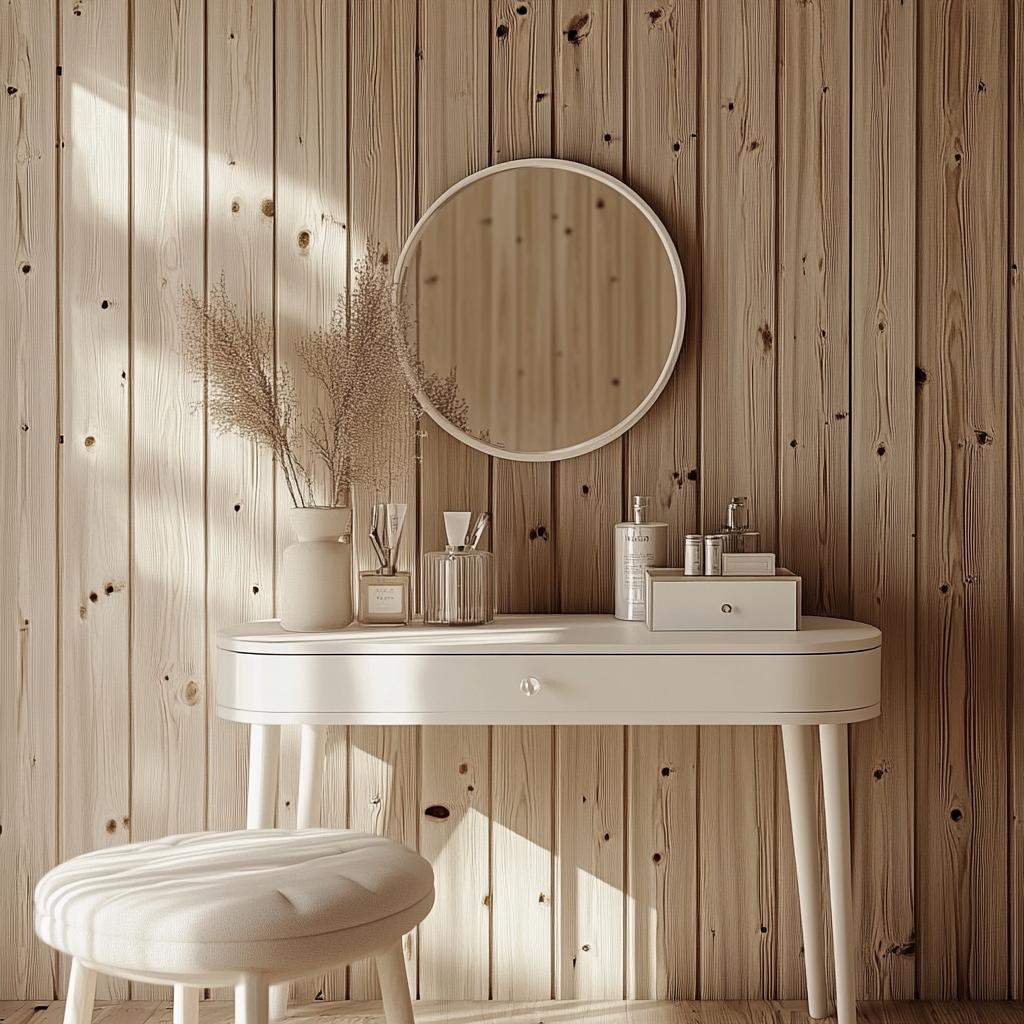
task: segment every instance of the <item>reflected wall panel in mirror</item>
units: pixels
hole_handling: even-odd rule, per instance
[[[443,378],[454,368],[466,413],[465,434],[499,454],[537,460],[579,452],[617,435],[651,403],[670,373],[680,347],[684,305],[681,270],[663,228],[643,202],[617,181],[578,165],[525,161],[505,164],[463,182],[426,214],[400,257],[399,274],[407,295],[415,291],[418,353],[427,372]]]

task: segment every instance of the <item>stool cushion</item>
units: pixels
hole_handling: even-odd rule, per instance
[[[347,831],[317,830],[262,830],[188,834],[101,850],[78,856],[50,871],[39,881],[35,895],[35,927],[40,938],[53,947],[97,965],[143,973],[264,972],[297,976],[382,951],[423,919],[433,903],[433,874],[428,861],[403,845],[381,837]]]

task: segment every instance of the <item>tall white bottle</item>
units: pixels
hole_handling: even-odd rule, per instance
[[[651,499],[646,496],[634,496],[631,521],[616,524],[615,532],[615,616],[620,619],[643,622],[646,618],[646,568],[651,567],[665,567],[667,557],[667,523],[647,521],[648,510]]]

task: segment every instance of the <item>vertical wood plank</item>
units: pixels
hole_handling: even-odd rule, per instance
[[[223,275],[229,296],[249,321],[261,316],[274,324],[273,31],[273,0],[231,0],[207,6],[207,173],[208,177],[207,288],[215,286]],[[270,457],[247,442],[207,429],[207,589],[209,664],[214,664],[216,630],[231,623],[269,617],[273,611],[274,559],[274,468]],[[247,772],[247,728],[218,718],[210,701],[208,732],[208,827],[218,829],[243,828]]]
[[[204,424],[194,407],[202,401],[202,384],[192,379],[183,366],[176,323],[177,302],[183,287],[203,292],[204,197],[194,186],[203,177],[204,5],[193,0],[178,7],[141,5],[135,9],[132,40],[132,355],[131,474],[132,478],[131,697],[132,734],[131,835],[134,842],[203,829],[205,816],[207,680],[205,671]],[[132,999],[168,999],[171,989],[133,983]]]
[[[589,0],[581,4],[557,0],[555,7],[556,26],[554,88],[555,95],[554,156],[595,166],[621,179],[623,171],[623,8],[620,0]],[[622,519],[622,440],[618,439],[598,451],[557,465],[555,477],[557,518],[555,538],[558,606],[562,612],[610,612],[613,607],[613,525]]]
[[[0,996],[6,999],[51,998],[55,995],[56,954],[35,938],[30,895],[40,877],[56,863],[57,854],[57,424],[59,388],[55,296],[57,279],[55,181],[57,162],[55,5],[22,1],[0,7],[0,197],[0,236],[6,257],[0,280],[0,306],[4,311],[3,345],[0,354],[0,492],[0,573],[7,584],[0,599],[0,817],[5,832],[0,847],[0,950]]]
[[[779,72],[779,331],[777,339],[779,394],[780,531],[779,552],[781,563],[802,576],[804,607],[808,614],[849,616],[849,358],[850,0],[820,0],[816,5],[786,0],[782,3]]]
[[[380,727],[352,726],[350,730],[349,776],[351,781],[349,825],[352,829],[386,836],[413,848],[418,847],[419,727]],[[375,968],[371,961],[361,961],[350,966],[350,999],[380,999],[380,991]],[[417,993],[416,932],[405,936],[404,947],[412,992]]]
[[[450,894],[419,928],[419,992],[422,998],[488,998],[490,984],[489,797],[489,732],[487,727],[429,727],[422,730],[420,810],[440,805],[449,808],[451,816],[443,820],[426,815],[421,820],[420,850],[434,866],[438,890]],[[418,208],[421,215],[447,187],[489,163],[489,5],[467,5],[456,0],[434,0],[420,5],[418,23]],[[426,417],[422,420],[420,491],[420,551],[444,549],[443,510],[489,510],[489,458],[454,439]]]
[[[1008,945],[1009,967],[1009,998],[1024,1001],[1024,587],[1021,580],[1024,573],[1024,400],[1024,28],[1024,0],[1015,0],[1010,15],[1011,120],[1010,125],[1011,154],[1010,205],[1010,379],[1008,400],[1010,412],[1010,558],[1012,669],[1010,692],[1011,722],[1009,767],[1010,788],[1009,906],[1010,932]]]
[[[914,843],[914,799],[915,509],[914,500],[915,218],[916,6],[888,0],[873,0],[854,5],[851,164],[865,172],[853,174],[851,204],[852,297],[851,382],[851,581],[853,618],[883,627],[881,717],[851,727],[854,905],[860,908],[858,992],[868,999],[911,999],[915,996]]]
[[[350,193],[349,230],[352,252],[359,253],[371,237],[395,257],[414,223],[416,206],[416,55],[417,9],[415,0],[385,3],[352,2],[349,6],[349,72],[350,108],[349,141]],[[384,835],[415,848],[417,844],[419,780],[419,727],[354,727],[350,729],[350,827]],[[400,564],[416,574],[416,473],[394,497],[410,504]],[[379,999],[375,967],[366,961],[350,966],[349,993],[351,999]],[[406,964],[414,994],[417,990],[416,932],[405,937]],[[362,550],[362,540],[357,535],[356,554],[361,567],[370,568],[369,553]],[[356,518],[365,514],[365,501],[357,495]]]
[[[552,994],[553,863],[552,848],[552,775],[553,727],[505,726],[492,729],[492,915],[493,921],[492,998],[523,1001],[550,999]]]
[[[555,997],[561,999],[622,999],[624,948],[623,940],[624,846],[624,728],[608,726],[590,727],[567,726],[558,728],[556,746],[556,851]]]
[[[551,155],[554,51],[552,0],[534,0],[528,4],[510,0],[492,0],[491,69],[491,163]],[[554,572],[555,550],[552,538],[551,464],[547,463],[525,463],[495,458],[492,462],[492,548],[495,558],[496,599],[499,613],[545,613],[554,610]],[[497,759],[504,750],[496,747],[494,755]],[[500,773],[503,766],[495,760],[495,770]]]
[[[325,4],[320,0],[303,0],[277,6],[274,25],[275,113],[275,299],[277,359],[292,370],[299,407],[307,413],[321,401],[318,388],[301,370],[296,348],[301,338],[330,323],[334,308],[346,286],[349,257],[347,219],[347,12],[345,4]],[[326,816],[345,823],[347,795],[347,752],[343,730],[332,729],[321,804]],[[278,785],[278,825],[294,827],[297,804],[297,760],[283,755],[299,752],[294,729],[282,744],[282,774]],[[344,998],[347,992],[346,969],[341,967],[322,975],[292,983],[291,999],[299,1003],[321,998]],[[281,479],[277,486],[276,544],[278,565],[284,548],[295,539],[286,519],[291,500]],[[328,503],[325,474],[316,472],[326,488],[315,496],[319,503]],[[303,453],[308,468],[313,465],[307,453]]]
[[[129,840],[130,741],[129,664],[129,281],[129,211],[128,16],[126,3],[83,6],[64,0],[60,8],[63,133],[61,232],[62,251],[75,254],[61,268],[62,377],[60,503],[61,638],[60,643],[61,712],[60,859]],[[111,979],[97,989],[99,998],[127,998],[128,982]]]
[[[699,730],[695,727],[630,727],[627,745],[629,763],[627,845],[629,854],[627,888],[626,955],[626,997],[630,999],[696,999],[698,955],[697,852],[697,767]]]
[[[697,225],[699,130],[699,5],[691,0],[675,0],[657,5],[627,4],[626,40],[625,181],[651,204],[678,246],[687,289],[687,321],[683,350],[671,380],[652,410],[629,432],[626,444],[627,494],[651,494],[656,505],[650,518],[669,522],[668,565],[682,565],[684,535],[697,527],[700,318],[700,242]],[[696,763],[698,730],[694,728],[630,727],[628,739],[628,857],[625,994],[635,999],[692,999],[696,997],[698,960]]]
[[[803,607],[808,614],[849,616],[849,435],[850,139],[850,0],[820,0],[815,4],[784,0],[779,7],[778,72],[778,331],[776,335],[779,433],[779,560],[803,578]],[[779,955],[778,998],[803,998],[807,990],[801,954],[803,939],[788,818],[788,791],[780,762],[778,801],[780,842],[777,931]],[[819,807],[819,829],[824,829],[823,808]],[[827,872],[823,866],[823,892],[827,892]]]
[[[489,727],[437,727],[424,728],[422,736],[420,815],[420,851],[433,865],[436,891],[444,896],[419,928],[419,996],[424,999],[489,999],[490,986],[490,880],[489,876],[490,760]]]
[[[650,494],[656,503],[650,518],[668,522],[668,565],[682,565],[684,536],[698,528],[699,402],[701,295],[701,257],[698,227],[699,93],[699,8],[695,0],[671,0],[648,10],[642,5],[628,5],[626,144],[625,181],[650,204],[667,228],[679,251],[686,285],[687,320],[682,353],[673,376],[653,408],[627,435],[627,503],[633,494]]]
[[[918,994],[925,998],[1004,998],[1007,990],[1007,777],[1007,590],[1005,550],[1007,496],[1006,381],[1007,285],[1003,270],[1007,244],[1007,7],[983,2],[966,2],[951,6],[920,5],[918,68],[935,70],[919,77],[918,203],[919,365],[921,369],[917,411],[917,672]]]
[[[466,5],[455,0],[436,0],[421,6],[419,15],[418,172],[418,208],[421,216],[438,196],[466,175],[489,165],[489,8],[483,4]],[[454,439],[425,416],[421,422],[420,533],[421,551],[442,550],[446,544],[442,513],[446,510],[484,511],[490,508],[488,457]]]
[[[775,158],[776,16],[775,3],[743,3],[702,5],[704,139],[701,200],[702,219],[701,484],[700,492],[702,532],[712,532],[721,526],[730,496],[741,493],[750,497],[752,528],[760,530],[765,550],[776,550],[776,375]],[[705,998],[773,997],[776,984],[776,906],[766,893],[774,893],[777,773],[778,740],[772,728],[701,729],[699,778],[700,836],[700,997]]]

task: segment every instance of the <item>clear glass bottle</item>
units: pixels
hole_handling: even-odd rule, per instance
[[[423,618],[424,624],[463,625],[487,624],[494,618],[493,555],[488,551],[448,546],[445,551],[427,552],[422,557]]]
[[[359,576],[358,621],[362,624],[406,624],[410,621],[411,601],[411,578],[409,573],[396,571],[388,566],[377,570],[360,572]]]

